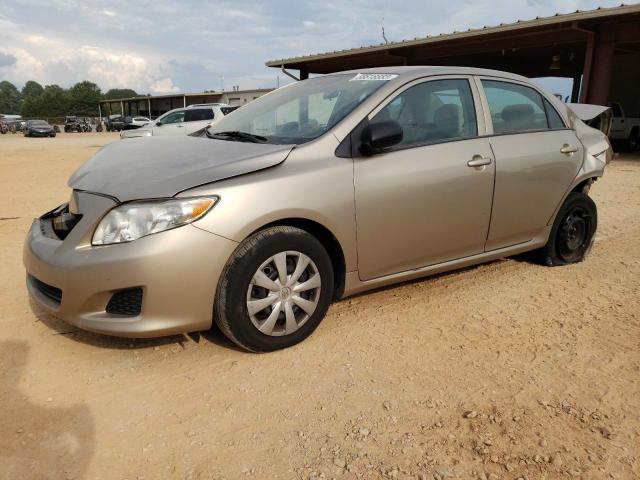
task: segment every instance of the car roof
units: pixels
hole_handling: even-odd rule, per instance
[[[530,79],[519,75],[507,72],[489,69],[467,67],[445,66],[393,66],[389,67],[382,67],[359,69],[350,70],[333,73],[329,75],[350,74],[384,74],[395,74],[405,80],[409,78],[419,78],[424,76],[447,75],[469,75],[498,77],[522,81],[530,82]]]
[[[229,106],[228,104],[224,103],[200,103],[202,104],[197,104],[189,105],[185,108],[189,109],[192,108],[213,107],[217,106],[222,107]]]

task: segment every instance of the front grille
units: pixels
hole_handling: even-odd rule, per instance
[[[113,294],[107,305],[106,309],[106,313],[127,316],[138,316],[141,311],[143,293],[142,288],[138,287],[119,291]]]
[[[60,289],[47,284],[39,280],[31,275],[28,275],[29,280],[34,287],[44,296],[53,302],[58,306],[61,302],[62,296],[62,292]]]

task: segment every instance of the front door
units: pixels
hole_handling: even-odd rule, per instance
[[[153,136],[161,136],[184,135],[185,122],[184,124],[185,110],[177,110],[163,117],[157,122],[153,124]]]
[[[488,139],[478,137],[478,118],[471,86],[467,78],[446,78],[414,84],[406,88],[373,115],[369,122],[395,120],[403,127],[404,140],[386,153],[354,159],[354,174],[359,276],[365,280],[465,257],[483,252],[490,220],[495,165]]]

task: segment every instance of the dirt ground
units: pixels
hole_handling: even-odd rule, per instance
[[[640,156],[618,158],[591,191],[600,211],[596,245],[585,263],[559,268],[541,267],[521,256],[394,287],[337,302],[311,339],[285,351],[255,356],[235,349],[217,330],[199,336],[143,340],[117,339],[78,331],[39,310],[27,297],[21,258],[22,243],[32,218],[64,202],[70,194],[65,182],[74,169],[105,143],[118,140],[115,134],[62,134],[54,139],[30,139],[9,135],[0,136],[0,476],[5,479],[328,478],[505,479],[640,479]]]

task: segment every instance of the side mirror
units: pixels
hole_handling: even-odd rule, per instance
[[[403,138],[403,130],[399,123],[392,120],[371,123],[364,128],[361,139],[360,151],[363,155],[370,156],[379,153],[385,149],[397,144],[401,142]]]
[[[155,123],[156,126],[161,126],[162,124],[162,122],[160,121],[158,121],[156,122]]]

